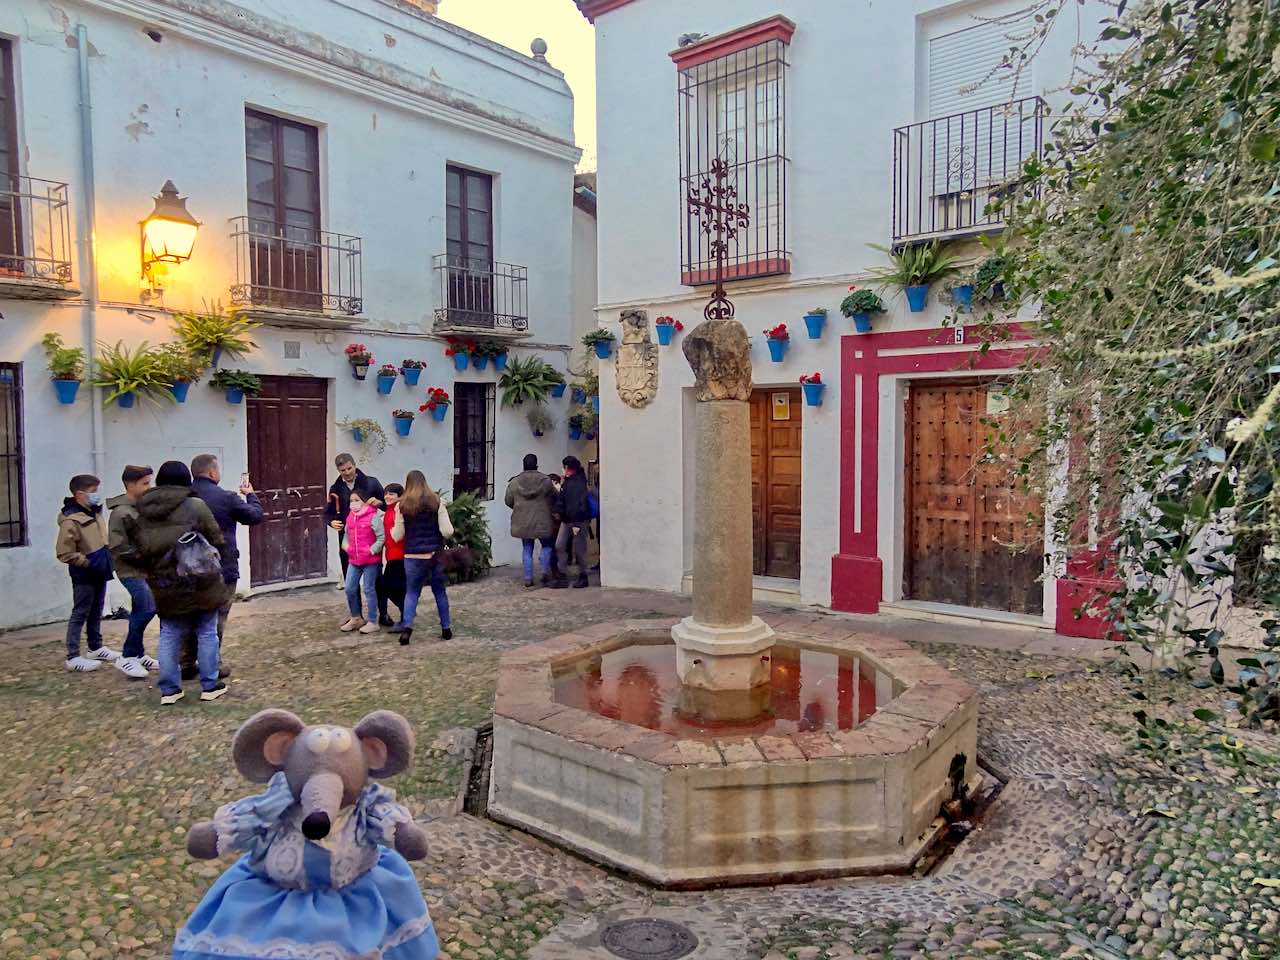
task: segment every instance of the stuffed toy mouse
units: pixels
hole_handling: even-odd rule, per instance
[[[248,780],[267,784],[266,792],[219,807],[212,821],[197,822],[189,831],[186,845],[191,856],[209,860],[234,851],[244,853],[215,883],[174,939],[174,960],[265,960],[269,958],[384,958],[388,960],[436,960],[439,943],[418,884],[406,860],[422,859],[427,853],[426,837],[391,791],[371,781],[396,775],[410,766],[414,747],[413,727],[398,714],[380,709],[368,715],[353,729],[326,725],[308,726],[287,710],[267,709],[248,719],[235,735],[232,754],[237,768]]]

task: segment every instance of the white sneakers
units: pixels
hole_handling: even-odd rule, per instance
[[[150,671],[158,670],[159,664],[156,659],[146,655],[136,658],[124,657],[118,652],[104,646],[97,649],[88,651],[84,654],[65,660],[65,668],[72,672],[90,672],[98,669],[102,663],[110,663],[130,679],[145,679]]]
[[[122,658],[120,653],[107,647],[103,646],[95,650],[89,650],[85,655],[87,659],[114,663]]]
[[[72,672],[90,672],[99,669],[99,662],[95,659],[88,659],[83,656],[76,656],[65,661],[65,669]]]
[[[117,669],[131,679],[145,679],[148,675],[148,668],[142,663],[140,659],[121,657],[113,662]]]
[[[148,671],[153,671],[158,670],[159,664],[156,659],[144,654],[143,656],[136,658]]]
[[[160,702],[162,706],[173,705],[183,699],[185,694],[183,690],[178,690],[177,692],[161,696]]]

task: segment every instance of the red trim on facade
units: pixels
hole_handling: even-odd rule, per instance
[[[1110,595],[1122,587],[1121,581],[1115,577],[1107,550],[1101,547],[1081,552],[1069,558],[1066,565],[1066,576],[1057,580],[1056,587],[1057,604],[1054,628],[1059,634],[1097,639],[1109,638],[1118,639],[1118,635],[1105,618],[1105,606]]]
[[[604,14],[633,2],[633,0],[574,0],[580,12],[593,24],[596,18]]]
[[[737,280],[755,278],[790,273],[790,260],[786,258],[772,258],[741,263],[725,265],[724,280]],[[681,275],[682,284],[688,286],[711,284],[716,282],[716,271],[713,267],[694,271],[684,271]]]
[[[783,15],[775,15],[768,18],[672,51],[669,55],[678,69],[684,70],[772,40],[778,40],[788,45],[796,29],[795,23]]]

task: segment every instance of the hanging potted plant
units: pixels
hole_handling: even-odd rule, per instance
[[[176,402],[185,404],[191,384],[198,382],[204,371],[203,358],[193,354],[183,342],[170,342],[160,345],[157,349],[159,361],[165,377],[170,381],[170,390]]]
[[[974,275],[972,296],[981,303],[995,303],[1003,301],[1005,297],[1003,278],[1010,264],[1010,258],[1002,249],[998,249],[980,263]]]
[[[579,383],[574,383],[571,389],[571,403],[577,405],[584,404],[587,398],[586,387]]]
[[[409,437],[415,414],[412,410],[398,409],[392,410],[392,417],[394,422],[397,435],[401,437]]]
[[[471,362],[473,367],[477,370],[486,370],[490,359],[495,356],[495,346],[490,342],[486,341],[482,341],[472,346],[471,354]]]
[[[419,412],[430,412],[436,422],[443,422],[450,404],[450,395],[442,388],[433,387],[428,388],[426,402],[420,406]]]
[[[404,378],[405,384],[410,387],[417,387],[422,370],[426,365],[424,361],[412,359],[407,359],[401,362],[400,371]]]
[[[824,307],[818,307],[812,309],[803,316],[809,339],[817,340],[821,338],[827,318],[828,310]]]
[[[444,354],[454,360],[456,370],[463,371],[467,369],[471,355],[476,349],[476,343],[469,341],[465,341],[455,338],[447,338],[448,345]]]
[[[570,439],[576,441],[581,439],[585,430],[589,428],[592,422],[592,417],[588,414],[584,412],[579,412],[571,415],[568,421]]]
[[[655,327],[659,344],[665,346],[670,344],[675,334],[683,331],[684,327],[682,323],[670,316],[658,316],[655,321]]]
[[[962,282],[956,284],[951,287],[951,298],[958,311],[968,312],[972,310],[975,288],[973,276],[962,278]]]
[[[550,391],[550,395],[554,398],[560,398],[564,396],[566,389],[566,384],[564,376],[561,372],[548,365],[546,373],[547,381]]]
[[[518,357],[511,362],[508,368],[499,379],[498,385],[502,390],[502,406],[518,406],[529,400],[539,405],[544,403],[550,394],[552,380],[549,378],[556,372],[540,357],[532,356],[522,359]]]
[[[848,294],[841,303],[841,312],[854,321],[856,331],[863,334],[872,332],[872,315],[876,313],[884,313],[886,309],[882,300],[875,292],[869,289],[861,289],[856,285],[850,285]]]
[[[210,380],[210,387],[223,391],[227,402],[231,404],[241,404],[246,396],[253,397],[257,396],[261,390],[261,380],[255,375],[245,370],[218,370]]]
[[[337,426],[351,431],[354,440],[357,444],[370,446],[372,457],[380,455],[386,449],[387,439],[381,425],[375,420],[368,418],[357,418],[339,421]]]
[[[144,342],[131,351],[118,341],[113,347],[100,343],[92,378],[92,384],[105,390],[104,406],[114,402],[121,408],[132,408],[138,396],[155,401],[160,395],[172,401],[171,382],[166,376],[159,352]]]
[[[822,382],[820,373],[816,372],[808,375],[803,375],[799,378],[807,405],[817,407],[822,406],[823,394],[826,385]]]
[[[379,369],[376,376],[376,384],[377,392],[381,395],[389,395],[393,388],[399,377],[399,368],[392,364],[383,364]]]
[[[554,420],[543,404],[539,403],[529,410],[526,417],[534,437],[541,438],[554,428]]]
[[[366,379],[368,369],[374,359],[371,353],[364,344],[354,343],[347,346],[344,352],[351,367],[354,379],[361,381]]]
[[[74,403],[80,384],[84,379],[85,355],[83,348],[69,348],[65,346],[61,336],[56,333],[47,333],[41,341],[46,354],[47,364],[59,403],[68,405]]]
[[[958,272],[957,258],[946,251],[935,239],[932,243],[909,245],[895,251],[875,244],[869,245],[885,253],[891,262],[889,267],[872,268],[871,274],[883,283],[897,285],[905,290],[910,312],[923,312],[927,303],[928,291],[931,284]]]
[[[262,325],[237,316],[224,313],[219,303],[201,313],[174,313],[174,329],[179,339],[188,349],[194,357],[204,361],[207,366],[216,369],[222,359],[239,360],[258,346],[247,334]]]
[[[493,354],[493,361],[495,370],[500,372],[506,370],[509,362],[509,352],[506,346],[495,344],[495,351]]]
[[[790,335],[785,322],[765,331],[768,347],[772,362],[779,363],[784,360],[790,341]]]
[[[608,359],[612,354],[613,346],[617,338],[610,330],[598,329],[590,332],[582,338],[582,343],[589,348],[593,348],[598,359]]]

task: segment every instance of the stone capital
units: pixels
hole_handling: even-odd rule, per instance
[[[683,351],[694,373],[696,397],[698,401],[732,400],[749,401],[753,386],[750,346],[745,329],[737,320],[705,320],[684,338]]]

